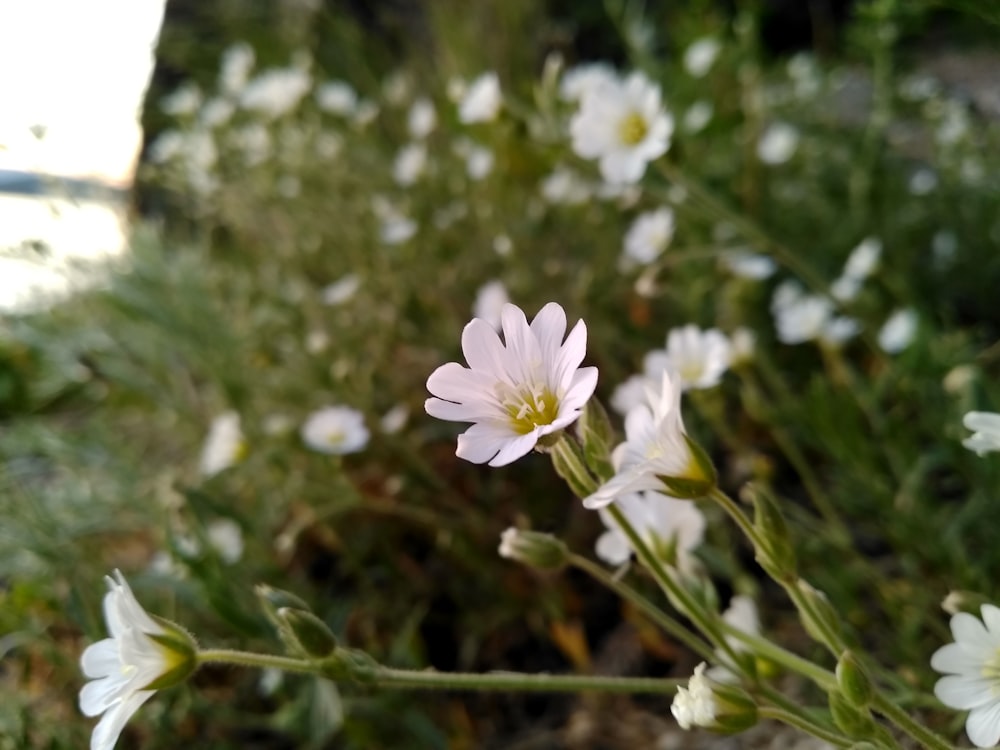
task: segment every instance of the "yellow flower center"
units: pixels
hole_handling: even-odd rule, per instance
[[[633,111],[624,117],[619,125],[619,135],[623,144],[630,146],[634,146],[642,142],[645,138],[649,130],[649,126],[645,118],[638,112]]]
[[[993,682],[992,690],[994,695],[1000,694],[1000,648],[994,651],[993,656],[984,662],[981,671],[982,677],[992,680]]]
[[[552,424],[558,416],[558,399],[548,388],[523,386],[519,390],[502,384],[498,387],[501,404],[506,413],[515,432],[522,435],[532,432],[536,427]]]

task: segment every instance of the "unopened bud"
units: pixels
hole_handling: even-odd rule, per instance
[[[812,638],[832,650],[839,651],[843,639],[839,616],[823,592],[819,591],[800,578],[796,583],[808,606],[799,608],[799,614],[805,628]]]
[[[600,401],[592,397],[587,403],[577,423],[577,430],[583,449],[584,459],[589,469],[603,482],[610,480],[615,472],[610,458],[611,450],[616,441],[615,434],[608,415]]]
[[[869,705],[873,694],[871,679],[855,654],[849,650],[845,650],[841,656],[837,664],[835,673],[839,688],[845,699],[857,708],[863,708]]]
[[[762,548],[756,549],[756,559],[770,576],[780,581],[794,580],[796,568],[796,555],[784,516],[776,500],[764,488],[755,485],[746,487],[746,491],[752,499],[754,507],[754,527],[763,541]]]
[[[331,655],[337,647],[337,641],[327,624],[311,612],[297,608],[283,607],[276,611],[283,640],[294,650],[307,658],[322,659]]]
[[[502,533],[498,552],[502,557],[515,560],[533,568],[544,570],[557,570],[566,565],[569,555],[569,550],[563,542],[550,534],[511,527]]]
[[[263,610],[272,622],[277,622],[277,610],[283,607],[289,607],[307,611],[311,608],[299,597],[289,592],[271,587],[265,584],[259,584],[254,589]]]
[[[580,498],[585,498],[592,494],[596,487],[596,483],[588,471],[582,450],[573,439],[560,432],[555,442],[547,446],[550,450],[553,466],[558,475],[565,480],[572,492]]]
[[[713,687],[717,709],[713,729],[724,733],[731,734],[741,732],[755,725],[758,720],[758,711],[757,706],[752,697],[744,690],[733,684],[714,682]]]
[[[959,590],[949,592],[945,599],[942,601],[941,606],[944,611],[951,615],[964,612],[979,616],[982,605],[991,602],[988,598],[981,594],[975,592]]]
[[[869,737],[876,731],[876,724],[867,708],[859,708],[853,705],[838,691],[830,691],[829,696],[829,705],[834,722],[839,729],[852,739],[859,739]]]

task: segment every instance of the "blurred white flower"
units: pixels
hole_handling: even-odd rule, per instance
[[[411,186],[424,174],[427,164],[427,153],[426,146],[421,143],[410,143],[402,148],[397,154],[393,168],[393,177],[396,183],[402,186]]]
[[[573,150],[584,159],[598,159],[602,177],[609,183],[636,183],[642,176],[648,162],[657,159],[667,151],[673,130],[673,121],[662,105],[660,88],[640,72],[634,72],[625,79],[605,82],[585,91],[580,101],[580,106],[570,123]]]
[[[916,170],[910,177],[908,184],[908,189],[911,194],[917,196],[927,195],[932,192],[938,186],[938,178],[934,170],[925,167]]]
[[[294,110],[313,84],[308,71],[297,67],[264,70],[245,86],[240,96],[240,105],[246,110],[258,113],[267,117],[274,119]]]
[[[321,292],[321,299],[324,305],[338,305],[348,301],[353,297],[360,288],[361,284],[361,278],[358,274],[350,273],[323,288]]]
[[[380,420],[380,427],[383,433],[391,435],[400,432],[406,424],[409,418],[409,408],[405,403],[401,403],[394,406],[383,415]]]
[[[665,350],[655,350],[647,354],[644,363],[644,375],[658,382],[663,372],[672,371],[679,379],[678,384],[682,390],[711,388],[719,383],[730,363],[730,342],[719,329],[702,330],[696,325],[690,324],[683,327],[671,329],[668,333]]]
[[[411,89],[411,81],[407,72],[401,68],[391,73],[383,80],[381,88],[384,99],[390,104],[396,106],[400,106],[407,100],[410,95]]]
[[[417,230],[417,223],[405,215],[395,206],[383,197],[377,196],[372,199],[373,211],[379,223],[379,237],[384,244],[391,245],[401,244],[413,237]]]
[[[459,121],[466,124],[494,121],[500,112],[502,101],[499,79],[496,73],[491,71],[483,74],[470,84],[465,91],[459,104]]]
[[[577,65],[565,71],[560,82],[559,93],[561,99],[568,102],[578,102],[587,92],[596,87],[609,83],[614,84],[618,79],[617,73],[610,65],[600,62],[593,62]]]
[[[963,425],[975,433],[963,441],[964,446],[982,456],[989,452],[995,452],[1000,451],[1000,414],[988,412],[971,411],[965,414],[963,418]]]
[[[862,285],[862,280],[856,277],[845,274],[839,277],[831,284],[830,291],[831,295],[837,300],[841,302],[848,302],[854,300],[860,292]]]
[[[937,231],[933,236],[931,242],[931,248],[934,261],[938,268],[947,267],[953,262],[958,250],[958,239],[954,232],[945,229]]]
[[[498,332],[501,327],[501,313],[504,306],[510,302],[506,288],[500,280],[492,280],[478,289],[473,309],[473,316],[486,321]]]
[[[174,160],[183,154],[185,143],[185,137],[183,133],[174,129],[169,129],[160,133],[150,145],[148,151],[150,161],[155,164],[163,164]]]
[[[845,264],[842,276],[861,281],[865,280],[877,270],[880,260],[883,247],[880,239],[873,237],[866,237],[852,251]]]
[[[215,475],[239,462],[242,458],[246,450],[246,446],[240,424],[240,415],[234,411],[227,411],[213,419],[201,455],[199,467],[201,475],[207,478]]]
[[[427,97],[421,97],[414,101],[409,110],[407,121],[408,132],[413,139],[421,140],[427,137],[434,129],[437,123],[437,114],[433,102]]]
[[[610,399],[612,409],[623,416],[627,415],[631,410],[645,402],[648,388],[655,388],[656,384],[644,375],[638,374],[630,377],[615,388]]]
[[[722,613],[722,620],[731,627],[749,635],[755,636],[760,634],[760,622],[757,607],[751,596],[737,595],[731,598],[729,607]],[[728,654],[721,650],[716,650],[715,657],[718,664],[707,670],[706,675],[717,682],[732,682],[737,680],[740,673],[739,668],[729,660]],[[737,653],[748,651],[749,647],[736,636],[727,634],[724,639],[731,649]]]
[[[931,667],[944,675],[935,684],[934,693],[943,704],[958,710],[970,710],[966,722],[966,732],[973,744],[981,748],[990,748],[1000,743],[1000,671],[996,668],[1000,649],[1000,608],[990,604],[982,604],[981,611],[982,620],[967,612],[959,612],[951,618],[950,625],[954,641],[939,648],[931,657]]]
[[[654,211],[642,213],[634,220],[624,238],[624,252],[623,259],[628,267],[634,264],[647,265],[656,259],[666,248],[672,239],[675,226],[674,213],[670,208],[664,207]]]
[[[365,128],[375,120],[380,113],[380,109],[377,103],[369,99],[363,99],[359,101],[351,119],[352,124],[361,129]]]
[[[355,115],[358,107],[358,95],[354,88],[347,82],[338,80],[331,80],[316,87],[315,94],[317,105],[322,111],[344,117],[349,117]]]
[[[781,122],[775,122],[768,126],[760,138],[757,145],[757,155],[762,162],[769,165],[780,165],[790,160],[797,149],[800,137],[798,129],[789,123]]]
[[[605,507],[619,497],[633,493],[652,490],[674,496],[660,477],[681,478],[693,481],[707,480],[687,441],[680,408],[681,390],[677,376],[665,371],[662,375],[659,390],[647,389],[646,402],[632,409],[627,415],[625,421],[626,440],[616,448],[615,458],[619,468],[615,476],[582,502],[585,508],[594,509]]]
[[[751,361],[754,356],[756,345],[756,334],[752,329],[745,327],[739,327],[730,334],[730,364],[734,366]]]
[[[204,104],[199,113],[198,119],[201,125],[210,129],[219,127],[229,122],[235,110],[235,104],[228,99],[217,97],[213,97]]]
[[[703,540],[707,520],[696,504],[687,500],[674,499],[653,490],[623,495],[614,501],[635,530],[657,557],[667,564],[675,564],[677,569],[686,572],[691,570],[694,562],[691,553]],[[628,561],[634,551],[627,536],[606,508],[600,508],[598,512],[607,530],[596,540],[595,554],[610,565],[620,565]]]
[[[197,112],[202,103],[202,92],[195,82],[187,81],[160,101],[160,107],[163,112],[174,117],[183,117],[190,116]]]
[[[777,288],[772,298],[771,309],[774,317],[779,340],[786,344],[797,344],[821,339],[833,315],[833,305],[827,298],[816,295],[805,294],[795,283],[785,282]]]
[[[269,159],[273,152],[273,145],[270,133],[266,127],[259,123],[250,123],[242,127],[229,131],[228,136],[233,147],[242,152],[245,165],[249,167],[258,165]]]
[[[904,350],[911,344],[916,334],[918,321],[917,314],[913,308],[903,308],[892,313],[878,333],[878,344],[886,353],[895,354]]]
[[[499,234],[494,237],[492,245],[494,252],[501,257],[506,257],[510,255],[513,250],[513,242],[507,234]]]
[[[494,154],[492,150],[486,147],[474,144],[465,152],[466,168],[466,172],[470,179],[477,180],[481,180],[490,174],[493,168],[494,162]]]
[[[206,526],[206,535],[209,543],[224,563],[229,564],[234,564],[242,558],[244,547],[244,541],[241,527],[233,519],[216,519]]]
[[[433,396],[424,402],[427,413],[440,419],[474,423],[458,439],[457,456],[474,463],[488,463],[495,467],[506,465],[530,452],[541,437],[558,432],[576,420],[596,387],[597,368],[580,366],[586,352],[586,324],[580,320],[563,342],[567,320],[563,308],[554,302],[543,307],[529,326],[523,311],[511,304],[504,305],[501,314],[503,341],[487,321],[475,318],[467,324],[462,335],[462,349],[470,367],[453,362],[441,366],[428,378],[427,387]]]
[[[777,267],[775,262],[768,255],[746,251],[737,250],[723,254],[720,258],[722,265],[734,275],[749,280],[764,280],[773,275]]]
[[[837,347],[844,343],[858,334],[861,329],[860,323],[855,319],[845,316],[837,316],[829,320],[822,330],[818,338],[820,342],[833,347]]]
[[[88,646],[81,656],[81,667],[86,677],[91,678],[80,691],[79,700],[80,709],[88,717],[104,714],[92,733],[90,750],[111,750],[128,720],[158,689],[180,682],[196,668],[195,647],[189,636],[152,618],[139,604],[120,571],[115,570],[115,579],[106,578],[109,589],[103,601],[104,616],[110,637]]]
[[[309,415],[299,430],[305,446],[319,452],[334,455],[340,455],[358,452],[365,448],[369,440],[370,433],[365,424],[363,413],[350,407],[342,406],[333,406],[320,409]]]
[[[683,64],[686,71],[695,78],[701,78],[708,72],[716,60],[721,50],[721,44],[715,37],[703,37],[690,44],[685,51],[683,58]]]
[[[686,110],[682,119],[682,125],[685,132],[693,134],[701,131],[708,125],[714,114],[714,108],[711,102],[700,100],[695,102]]]
[[[544,178],[539,186],[542,195],[548,203],[555,205],[578,205],[586,203],[591,198],[591,191],[589,186],[583,178],[575,171],[564,166],[557,166],[554,171]]]
[[[716,714],[716,701],[708,678],[704,674],[707,665],[703,662],[696,667],[687,687],[679,686],[671,706],[671,712],[681,728],[688,731],[693,727],[708,727],[713,724]]]
[[[253,48],[242,42],[230,46],[223,54],[219,77],[219,84],[222,91],[229,95],[236,95],[243,91],[255,62],[255,54]]]

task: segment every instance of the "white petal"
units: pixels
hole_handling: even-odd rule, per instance
[[[489,463],[490,466],[497,467],[504,466],[527,454],[534,448],[537,443],[538,437],[538,430],[532,432],[518,437],[509,441],[503,446],[499,452]]]
[[[1000,646],[1000,608],[991,604],[983,604],[981,608],[981,613],[986,628],[994,639],[998,646]]]
[[[584,321],[580,320],[573,328],[562,347],[555,350],[552,357],[546,361],[551,364],[554,377],[553,385],[557,387],[565,386],[568,379],[580,365],[586,353],[587,330]]]
[[[511,430],[502,428],[490,423],[481,422],[473,425],[464,433],[458,437],[456,455],[460,458],[478,464],[487,463],[510,441],[517,437]]]
[[[949,675],[938,680],[934,688],[934,693],[941,702],[950,707],[961,710],[974,708],[985,705],[995,699],[992,692],[995,682],[988,679]]]
[[[559,358],[560,347],[562,346],[567,324],[565,312],[559,304],[550,301],[536,315],[530,325],[530,329],[537,339],[543,360],[547,363],[555,363]],[[585,332],[584,334],[584,351],[585,349]],[[581,353],[580,361],[582,361],[583,353]],[[583,323],[577,323],[577,328]],[[579,360],[575,366],[579,364]]]
[[[127,722],[139,707],[154,694],[154,691],[140,691],[131,695],[125,700],[107,712],[95,728],[91,738],[91,750],[112,750],[122,730]]]
[[[487,404],[481,402],[469,403],[455,403],[436,398],[430,398],[425,401],[425,410],[427,414],[436,418],[449,421],[476,422],[497,416],[494,410],[489,408]]]
[[[486,372],[496,375],[502,375],[503,346],[497,333],[491,324],[479,318],[475,318],[464,327],[462,335],[462,350],[469,365],[472,369]]]
[[[514,383],[522,384],[533,382],[533,369],[541,363],[541,352],[536,338],[529,327],[524,314],[518,307],[508,303],[502,309],[501,320],[506,346],[505,358],[506,370]]]
[[[941,647],[932,655],[930,664],[933,669],[944,674],[953,674],[958,675],[967,674],[978,675],[983,666],[983,657],[977,653],[971,653],[956,643],[950,643]]]
[[[950,625],[955,641],[967,649],[987,651],[993,647],[993,641],[990,637],[982,621],[969,613],[959,612],[951,618]]]
[[[969,715],[966,722],[966,731],[970,739],[979,748],[990,748],[996,746],[1000,738],[1000,701],[995,701],[990,705],[973,710]]]
[[[589,367],[580,369],[574,373],[570,387],[564,395],[560,406],[574,410],[581,409],[592,396],[596,387],[598,376],[598,371],[596,367]]]
[[[445,400],[460,403],[473,403],[485,401],[492,395],[492,391],[495,381],[489,375],[476,371],[470,370],[455,362],[451,362],[440,366],[429,376],[426,387],[433,395]]]
[[[632,551],[627,539],[622,532],[615,530],[607,530],[598,539],[595,546],[595,554],[607,563],[615,566],[623,564],[631,557]]]
[[[121,662],[116,641],[110,637],[88,646],[84,651],[81,657],[81,667],[84,675],[90,678],[100,678],[120,670]]]
[[[103,713],[120,700],[122,691],[127,681],[123,679],[115,679],[110,676],[100,679],[88,682],[81,688],[78,702],[82,713],[87,716],[95,716]]]

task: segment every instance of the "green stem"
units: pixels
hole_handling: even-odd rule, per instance
[[[787,709],[771,706],[762,706],[758,708],[759,717],[775,720],[798,729],[838,747],[849,747],[855,744],[853,740],[847,739],[842,735],[826,728],[802,714],[786,710]]]
[[[272,668],[290,672],[315,674],[319,672],[315,663],[303,659],[267,654],[227,649],[206,649],[198,651],[197,660],[199,664],[216,663],[263,669]]]
[[[500,691],[555,692],[596,692],[636,694],[645,693],[674,694],[678,685],[686,684],[686,680],[580,675],[528,674],[509,672],[467,673],[444,673],[431,670],[409,670],[379,667],[374,672],[374,685],[386,688]]]
[[[929,750],[952,750],[952,746],[941,736],[916,721],[881,693],[876,693],[873,699],[872,708],[890,721],[925,748]]]
[[[729,635],[747,645],[754,654],[777,664],[789,670],[805,676],[822,689],[826,691],[837,689],[837,680],[833,673],[787,650],[763,637],[751,634],[723,623],[723,628]]]
[[[714,661],[716,657],[711,647],[698,638],[676,620],[668,615],[634,589],[618,579],[600,566],[585,558],[572,553],[569,558],[569,564],[586,573],[632,604],[668,633],[706,661]]]

